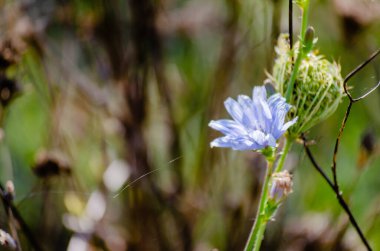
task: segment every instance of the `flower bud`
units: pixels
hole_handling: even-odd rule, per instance
[[[295,82],[293,92],[289,101],[293,107],[288,114],[288,119],[292,119],[298,117],[297,123],[287,130],[291,137],[298,137],[301,133],[306,131],[316,124],[330,116],[336,109],[344,94],[343,83],[343,79],[341,73],[340,65],[334,62],[330,62],[321,55],[318,55],[316,51],[311,51],[305,54],[300,66]],[[285,95],[290,77],[292,73],[293,66],[293,62],[292,58],[297,58],[300,49],[299,42],[295,44],[292,51],[287,41],[288,35],[281,35],[275,49],[276,57],[272,73],[270,77],[276,88],[280,94]],[[309,30],[305,37],[305,41],[312,46],[313,42],[311,42],[313,35],[312,29],[307,29]]]
[[[310,26],[309,26],[306,31],[304,41],[303,53],[307,54],[312,50],[314,42],[314,28]]]
[[[272,176],[272,180],[271,187],[269,195],[269,200],[274,202],[277,204],[283,201],[292,191],[293,182],[292,181],[292,177],[287,170],[281,172],[275,173]]]

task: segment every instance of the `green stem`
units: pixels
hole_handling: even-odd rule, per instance
[[[303,7],[302,19],[301,34],[301,38],[304,38],[305,36],[306,31],[308,24],[309,8],[309,4],[310,0],[305,0]]]
[[[272,175],[273,163],[273,161],[268,161],[268,164],[263,185],[262,190],[261,196],[255,222],[252,228],[247,242],[244,250],[246,251],[250,251],[254,250],[256,251],[260,249],[261,242],[263,238],[266,225],[268,219],[266,218],[265,209],[267,202],[269,183],[270,179]]]
[[[252,228],[247,242],[244,251],[259,251],[264,235],[267,223],[271,216],[266,214],[266,210],[268,199],[268,192],[271,178],[274,170],[276,172],[281,171],[285,161],[286,157],[289,152],[292,145],[292,140],[288,138],[286,139],[282,154],[277,164],[276,168],[273,169],[274,158],[267,158],[268,164],[262,189],[261,198],[260,196],[259,206],[256,217],[255,222]]]
[[[301,30],[300,39],[301,37],[300,45],[298,49],[299,50],[296,61],[295,62],[291,76],[288,82],[287,88],[285,96],[287,102],[289,103],[293,92],[294,85],[303,57],[304,57],[303,48],[305,37],[306,32],[308,24],[309,3],[309,0],[305,0],[302,10],[302,19]]]
[[[291,98],[291,94],[293,93],[294,84],[296,79],[303,56],[303,53],[300,49],[295,63],[294,66],[291,76],[288,82],[287,89],[285,96],[287,102],[289,103]]]
[[[293,142],[289,137],[285,138],[285,141],[281,156],[279,160],[275,169],[274,173],[280,172],[282,169],[286,159],[286,157],[290,150]]]

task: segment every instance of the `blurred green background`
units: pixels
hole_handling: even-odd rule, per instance
[[[276,39],[281,32],[288,32],[288,1],[272,0],[140,0],[24,0],[20,1],[0,1],[0,77],[1,125],[0,162],[1,182],[13,181],[16,193],[13,202],[43,250],[242,250],[254,219],[266,161],[258,154],[222,149],[210,149],[209,142],[219,135],[207,126],[210,120],[228,117],[222,104],[226,98],[251,93],[253,86],[262,84],[272,66]],[[293,192],[268,227],[262,250],[363,250],[363,246],[329,187],[313,168],[300,144],[294,146],[285,166],[293,173],[294,183]],[[380,249],[379,158],[378,136],[380,132],[380,90],[354,105],[344,133],[338,159],[338,178],[344,195],[374,250]],[[311,0],[310,23],[315,29],[318,38],[317,49],[328,59],[340,62],[343,77],[380,47],[380,2],[376,0]],[[334,115],[308,132],[308,138],[316,141],[311,147],[317,160],[329,174],[335,140],[348,103],[346,97]],[[380,58],[375,60],[350,81],[351,91],[358,96],[380,81]],[[0,227],[9,233],[14,225],[23,250],[34,250],[24,231],[5,210],[0,211]],[[294,38],[297,39],[300,12],[294,5]]]

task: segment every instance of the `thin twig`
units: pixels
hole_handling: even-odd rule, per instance
[[[352,107],[353,103],[354,103],[366,97],[376,89],[380,86],[380,81],[372,88],[367,92],[361,96],[357,98],[353,98],[351,94],[349,93],[347,84],[349,80],[369,63],[380,54],[380,49],[379,49],[373,53],[370,57],[352,71],[345,77],[343,87],[344,87],[344,91],[349,98],[350,102],[348,106],[341,126],[339,132],[335,145],[334,150],[333,156],[333,160],[331,168],[333,176],[334,186],[337,193],[340,193],[339,184],[337,178],[337,163],[336,161],[340,143],[342,135]]]
[[[332,170],[333,178],[334,189],[335,189],[338,194],[339,192],[339,184],[337,178],[337,174],[336,170],[337,162],[336,163],[337,155],[341,139],[346,123],[352,107],[353,103],[351,100],[347,108],[342,124],[340,128],[338,136],[336,139],[333,156],[333,161],[331,169]]]
[[[334,190],[338,200],[342,207],[347,213],[349,217],[351,222],[354,226],[363,242],[368,250],[372,250],[363,234],[355,220],[347,204],[344,200],[341,194],[337,177],[337,156],[342,135],[346,125],[349,116],[351,111],[352,105],[356,102],[366,97],[376,89],[380,86],[380,81],[372,88],[367,92],[361,96],[357,98],[353,98],[351,94],[349,93],[347,84],[350,79],[367,65],[377,56],[380,54],[380,49],[373,53],[370,57],[352,71],[345,77],[343,87],[344,87],[344,91],[348,97],[350,101],[348,106],[341,126],[339,132],[334,148],[333,159],[331,168],[333,176],[333,190]]]
[[[362,231],[357,222],[350,209],[348,205],[345,201],[341,193],[337,190],[335,185],[323,170],[318,164],[315,159],[310,150],[307,144],[307,141],[304,135],[302,135],[303,143],[303,145],[306,151],[306,153],[311,162],[316,169],[322,176],[334,192],[337,198],[340,205],[344,210],[348,216],[351,223],[355,229],[363,243],[366,246],[367,250],[371,251],[372,249],[369,244]]]
[[[289,36],[290,50],[292,50],[293,46],[293,1],[291,0],[289,0],[289,4],[288,19],[289,32]]]

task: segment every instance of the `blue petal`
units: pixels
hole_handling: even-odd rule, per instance
[[[216,147],[232,147],[233,143],[232,145],[231,141],[226,139],[226,137],[219,137],[221,138],[217,138],[213,140],[210,144],[210,146],[211,148]]]
[[[243,117],[243,111],[241,107],[238,102],[237,102],[231,98],[228,98],[224,103],[226,109],[231,116],[234,120],[240,123],[242,123]]]
[[[257,114],[254,108],[254,104],[251,99],[247,96],[243,95],[239,95],[238,97],[238,101],[244,112],[243,120],[243,124],[247,129],[256,130],[260,128],[260,125],[257,116]]]
[[[297,121],[297,118],[284,124],[286,115],[291,107],[279,93],[271,96],[267,99],[265,87],[255,87],[253,90],[253,96],[251,100],[248,96],[242,95],[238,96],[238,100],[236,101],[229,97],[225,102],[225,106],[228,112],[234,120],[223,120],[211,121],[209,124],[210,127],[223,133],[226,136],[215,139],[211,143],[211,147],[228,147],[237,150],[258,150],[270,146],[275,147],[277,139],[291,126]]]
[[[269,134],[265,137],[267,138],[267,142],[268,146],[275,147],[276,147],[276,139],[270,134]]]
[[[221,137],[214,140],[210,143],[211,148],[212,147],[220,147],[231,148],[234,150],[242,150],[240,151],[249,150],[255,150],[262,149],[254,142],[253,142],[246,138],[242,137],[236,138],[232,138],[228,136],[224,136],[226,137]]]
[[[251,133],[250,132],[250,136],[257,144],[262,146],[265,147],[266,145],[267,139],[266,141],[266,136],[262,131],[256,130]]]
[[[226,135],[232,135],[237,136],[246,134],[246,132],[242,126],[236,122],[232,120],[223,119],[221,120],[213,121],[215,120],[210,121],[209,126],[214,129],[221,132]]]
[[[233,146],[231,147],[235,150],[258,150],[262,148],[262,147],[255,142],[250,139],[247,137],[240,137],[233,140],[232,141]]]
[[[283,133],[282,129],[286,115],[290,106],[286,104],[285,99],[280,96],[277,96],[270,100],[269,99],[269,104],[271,108],[272,111],[274,111],[274,118],[272,121],[271,129],[270,131],[276,140],[277,139],[283,134]]]
[[[272,115],[268,104],[266,101],[262,100],[260,100],[260,103],[263,110],[263,112],[266,118],[270,120],[272,119]]]
[[[260,145],[260,148],[264,148],[268,146],[276,147],[276,139],[272,136],[274,135],[268,134],[264,134],[263,132],[259,131],[255,131],[250,134],[250,135],[253,140],[256,141],[257,144]]]
[[[256,117],[259,125],[259,129],[266,133],[269,132],[271,123],[271,119],[269,119],[265,113],[263,105],[266,101],[265,101],[259,97],[254,99],[253,98],[253,103],[254,111]]]
[[[257,99],[261,99],[266,101],[267,100],[267,96],[265,87],[263,86],[256,86],[258,87],[254,87],[253,92],[252,100],[253,98],[253,100]]]
[[[284,133],[288,128],[296,123],[298,119],[298,117],[297,117],[292,120],[284,124],[282,128],[281,129]]]
[[[285,101],[285,99],[278,93],[273,95],[268,99],[268,104],[272,112],[274,112],[276,107],[277,107],[278,103],[284,103]]]

